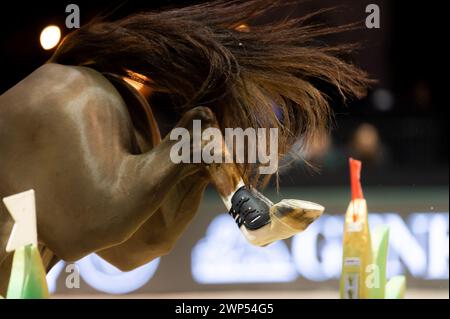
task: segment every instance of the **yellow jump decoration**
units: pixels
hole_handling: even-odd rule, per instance
[[[406,280],[404,276],[393,277],[388,283],[386,277],[387,256],[388,252],[389,230],[387,226],[380,226],[374,229],[372,236],[369,229],[367,204],[362,191],[360,180],[361,166],[361,162],[350,158],[349,162],[350,166],[350,174],[352,199],[345,215],[343,246],[343,256],[342,271],[340,285],[340,297],[343,299],[367,299],[404,298],[406,287]]]

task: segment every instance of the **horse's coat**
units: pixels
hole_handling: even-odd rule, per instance
[[[139,133],[135,127],[122,97],[106,78],[92,69],[48,64],[40,68],[0,97],[0,115],[2,119],[0,130],[0,198],[31,188],[35,190],[39,239],[40,243],[57,256],[69,261],[78,259],[89,253],[96,252],[111,263],[124,270],[130,270],[170,251],[176,241],[194,215],[209,179],[202,165],[174,164],[170,161],[169,154],[173,142],[166,138],[157,145],[147,136],[136,137]],[[214,124],[214,117],[209,109],[198,107],[187,113],[177,125],[191,129],[192,119],[201,119],[206,128]],[[0,259],[5,269],[8,257],[4,249],[12,224],[4,207],[0,207]],[[46,258],[49,266],[53,258]]]

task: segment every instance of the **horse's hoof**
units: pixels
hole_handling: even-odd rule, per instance
[[[303,231],[323,213],[324,207],[316,203],[300,200],[286,199],[274,205],[270,200],[254,189],[243,186],[236,191],[231,200],[232,207],[228,213],[234,218],[240,229],[249,242],[257,246],[265,246],[279,240],[290,238],[294,235]]]

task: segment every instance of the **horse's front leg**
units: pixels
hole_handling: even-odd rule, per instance
[[[166,137],[163,141],[149,152],[138,155],[128,155],[123,158],[117,174],[116,181],[106,191],[106,196],[92,201],[94,208],[89,216],[84,221],[83,227],[78,226],[75,237],[67,236],[67,241],[58,237],[50,247],[57,255],[66,260],[75,260],[91,252],[103,250],[120,244],[128,240],[161,206],[175,185],[189,176],[194,175],[203,169],[203,164],[177,164],[172,161],[170,155],[174,145],[178,142]],[[186,113],[177,125],[192,131],[192,123],[195,118],[201,120],[205,128],[215,123],[215,117],[209,109],[198,107]],[[192,141],[188,141],[189,147],[193,147]],[[76,242],[77,250],[71,245]],[[82,187],[82,185],[76,185],[73,187]]]

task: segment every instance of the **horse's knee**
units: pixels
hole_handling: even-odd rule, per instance
[[[68,262],[74,262],[90,254],[109,247],[117,245],[126,240],[126,234],[122,232],[100,228],[85,227],[87,229],[81,229],[76,232],[59,234],[53,234],[51,238],[44,238],[43,241],[48,248],[58,257]]]
[[[148,243],[138,242],[131,245],[128,243],[124,246],[113,247],[104,251],[97,252],[101,257],[117,268],[122,271],[131,271],[144,265],[152,261],[157,258],[164,256],[170,253],[174,246],[174,242],[149,242]]]
[[[146,251],[144,249],[138,252],[137,254],[121,258],[116,259],[112,264],[120,270],[126,272],[131,271],[144,265],[156,259],[157,258],[162,257],[169,254],[173,250],[173,245],[169,244],[158,244],[157,246],[153,246]]]
[[[154,255],[148,256],[148,255],[144,258],[132,259],[128,258],[124,258],[120,260],[112,261],[106,259],[106,260],[121,271],[123,272],[127,272],[132,271],[160,257],[162,257],[156,254]]]

